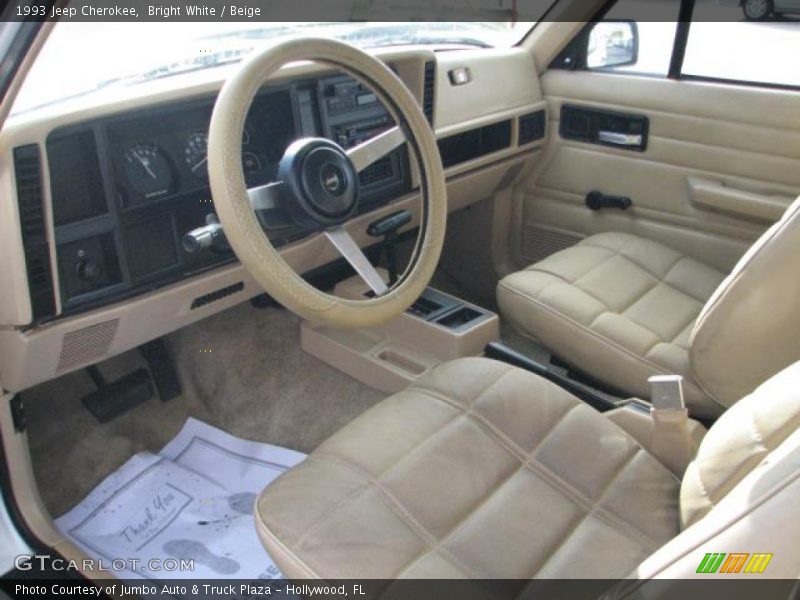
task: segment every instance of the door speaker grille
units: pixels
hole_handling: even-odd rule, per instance
[[[59,362],[57,368],[57,373],[63,372],[84,364],[93,363],[98,361],[107,355],[119,324],[118,318],[110,321],[93,325],[65,334],[63,339]]]
[[[559,251],[574,245],[585,237],[579,234],[537,225],[526,225],[523,230],[522,251],[524,258],[532,263],[537,262]]]

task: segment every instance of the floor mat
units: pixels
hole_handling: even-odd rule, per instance
[[[137,454],[109,476],[72,510],[56,521],[57,528],[92,557],[101,560],[122,578],[169,579],[273,579],[282,575],[264,549],[256,533],[253,512],[256,496],[269,483],[288,468],[302,461],[307,455],[276,446],[240,439],[190,417],[175,438],[157,454],[146,452]]]
[[[386,397],[304,352],[300,346],[300,320],[287,310],[255,309],[247,302],[168,335],[166,341],[183,389],[182,395],[165,403],[155,397],[108,423],[99,424],[81,403],[82,396],[95,390],[91,378],[83,371],[73,372],[23,392],[32,458],[40,493],[51,515],[57,518],[72,508],[111,473],[138,452],[156,453],[179,432],[188,417],[196,418],[237,436],[308,452],[367,409]],[[146,366],[138,351],[131,351],[102,363],[100,369],[109,381]]]

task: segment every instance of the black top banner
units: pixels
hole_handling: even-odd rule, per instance
[[[125,22],[328,22],[362,21],[385,22],[432,21],[530,22],[558,20],[564,12],[552,9],[556,0],[214,0],[11,0],[0,15],[0,21]],[[639,21],[676,21],[691,11],[693,21],[743,21],[742,0],[618,0],[613,7],[624,8],[625,17]],[[778,13],[777,6],[773,18],[790,20],[800,25],[800,17],[787,8]],[[795,12],[800,13],[800,4]],[[612,5],[605,4],[603,10]]]
[[[24,0],[12,0],[3,20],[51,20],[97,22],[223,22],[374,21],[400,21],[423,20],[458,21],[538,21],[543,17],[554,0],[451,0],[442,3],[413,0],[145,0],[74,0],[67,2]]]

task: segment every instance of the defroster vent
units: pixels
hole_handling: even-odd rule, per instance
[[[14,157],[17,188],[17,196],[28,283],[34,321],[40,321],[55,314],[55,300],[48,239],[44,210],[41,165],[39,150],[37,145],[26,145],[14,149]]]

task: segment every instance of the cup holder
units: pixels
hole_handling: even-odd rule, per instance
[[[446,314],[436,320],[438,324],[451,329],[458,329],[474,321],[482,316],[481,313],[467,306],[463,306],[456,310]]]

